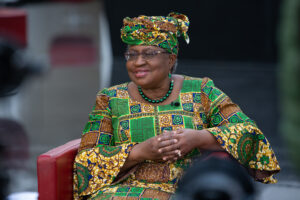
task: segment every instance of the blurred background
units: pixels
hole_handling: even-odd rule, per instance
[[[188,33],[190,37],[189,46],[180,38],[179,62],[177,73],[199,77],[211,77],[217,86],[230,96],[233,101],[239,105],[246,114],[256,121],[269,140],[277,156],[282,170],[277,176],[279,182],[275,185],[256,184],[258,191],[258,199],[297,199],[300,192],[300,184],[297,172],[299,133],[299,103],[300,55],[299,51],[300,41],[300,0],[231,0],[227,1],[213,0],[187,0],[183,1],[177,0],[170,1],[154,0],[148,2],[133,0],[0,0],[0,39],[11,44],[18,54],[17,61],[25,64],[35,76],[29,78],[13,90],[13,93],[1,96],[0,101],[0,116],[3,122],[0,126],[0,137],[4,144],[21,147],[15,150],[15,154],[5,155],[17,163],[10,166],[8,175],[9,181],[8,193],[28,191],[37,191],[36,162],[37,156],[57,146],[80,137],[81,133],[95,100],[96,93],[102,88],[128,81],[123,55],[125,47],[120,38],[120,29],[125,16],[134,17],[140,15],[166,15],[173,10],[187,15],[191,21]]]

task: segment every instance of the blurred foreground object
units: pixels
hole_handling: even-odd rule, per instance
[[[27,22],[27,16],[26,11],[21,9],[15,8],[0,8],[0,36],[5,38],[10,41],[22,47],[23,49],[27,44],[27,28],[26,30]]]
[[[31,61],[26,58],[24,51],[13,44],[7,40],[0,38],[0,97],[12,95],[16,93],[16,91],[23,81],[31,75],[36,74],[41,72],[41,67],[35,64]]]
[[[283,4],[280,32],[280,57],[279,84],[281,95],[281,112],[282,110],[280,129],[281,127],[281,133],[285,139],[289,150],[289,154],[295,165],[299,174],[300,174],[300,158],[299,154],[300,138],[300,0],[286,0],[281,3]]]
[[[25,55],[25,50],[27,43],[27,14],[24,10],[16,8],[0,8],[0,97],[12,95],[16,93],[16,90],[26,78],[33,74],[41,72],[42,67],[36,64]]]
[[[238,163],[234,160],[229,158],[226,159],[222,158],[210,157],[206,159],[204,155],[204,159],[201,159],[195,162],[190,169],[189,168],[179,184],[178,189],[176,193],[175,200],[183,200],[181,199],[190,200],[253,200],[255,193],[254,187],[251,179],[246,170]]]
[[[40,73],[42,70],[41,66],[36,64],[26,56],[25,49],[27,41],[26,26],[26,12],[20,9],[4,8],[0,8],[0,98],[9,96],[16,94],[17,90],[25,80],[32,75]],[[15,121],[3,118],[4,119],[0,119],[0,199],[6,199],[6,197],[9,192],[9,181],[10,177],[7,171],[14,169],[19,169],[24,168],[25,163],[29,156],[29,147],[27,134],[22,125]]]
[[[0,147],[2,147],[2,152],[1,158],[3,159],[1,163],[1,165],[5,167],[6,168],[20,168],[24,167],[25,160],[26,161],[29,157],[29,143],[26,132],[22,125],[15,121],[8,119],[4,119],[0,118]]]
[[[0,119],[0,199],[4,199],[8,192],[9,176],[7,173],[7,169],[19,169],[23,168],[25,163],[29,156],[29,142],[25,131],[21,124],[12,120],[6,119]]]

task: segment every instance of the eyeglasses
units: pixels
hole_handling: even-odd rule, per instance
[[[140,55],[141,55],[143,59],[148,61],[152,59],[158,55],[159,54],[169,53],[165,51],[155,50],[157,51],[152,51],[140,52],[142,53],[128,51],[124,54],[125,56],[126,61],[132,61],[137,60]]]

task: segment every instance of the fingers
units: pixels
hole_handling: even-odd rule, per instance
[[[163,134],[162,134],[158,137],[158,141],[162,142],[161,141],[169,140],[173,138],[174,132],[172,131],[164,131]]]
[[[167,156],[163,157],[163,161],[173,162],[179,159],[178,157],[173,155],[174,156]]]
[[[175,132],[175,134],[180,134],[184,132],[184,129],[177,129]]]
[[[177,149],[171,152],[166,153],[166,156],[173,156],[171,155],[175,156],[174,155],[177,157],[181,157],[182,155],[181,150]]]
[[[176,150],[172,152],[172,155],[163,156],[163,160],[166,161],[175,161],[181,157],[182,155],[181,156],[181,151],[180,150]]]
[[[182,156],[182,152],[179,150],[180,148],[179,140],[182,135],[178,135],[184,132],[182,129],[178,129],[180,130],[172,131],[164,131],[162,135],[160,135],[157,139],[158,143],[157,144],[158,152],[162,157],[165,160],[169,160],[173,161],[178,159],[178,158]]]
[[[164,131],[162,135],[160,135],[157,139],[158,143],[157,144],[158,149],[162,149],[161,148],[176,144],[177,142],[178,144],[178,139],[175,139],[174,136],[174,132],[172,131]]]
[[[168,140],[162,141],[158,143],[158,147],[159,149],[166,148],[170,146],[173,146],[178,143],[178,139],[172,139]]]
[[[177,149],[179,149],[180,146],[179,145],[178,140],[174,139],[171,140],[163,142],[161,142],[161,144],[158,149],[159,154],[160,153],[164,153],[171,152]]]
[[[184,133],[184,129],[177,129],[179,130],[171,131],[164,131],[163,134],[159,135],[157,139],[158,142],[169,141],[167,140],[177,139],[177,140],[181,138],[182,136],[184,136],[179,134]]]

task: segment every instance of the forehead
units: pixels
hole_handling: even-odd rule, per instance
[[[128,48],[128,50],[134,51],[138,51],[140,52],[150,50],[165,50],[161,48],[156,46],[139,45],[129,45]]]

